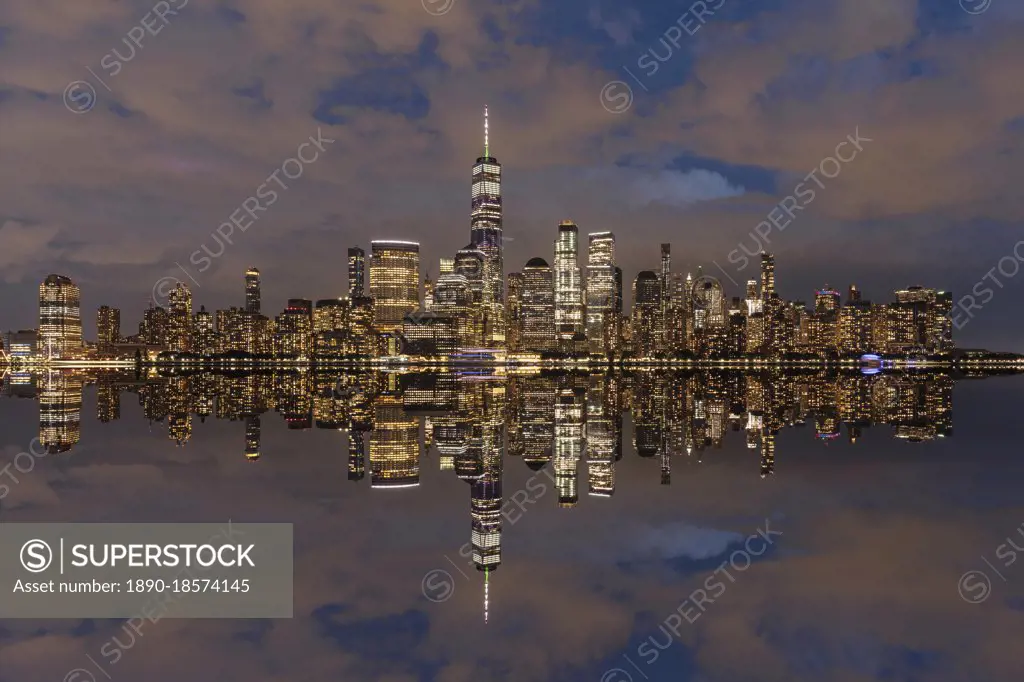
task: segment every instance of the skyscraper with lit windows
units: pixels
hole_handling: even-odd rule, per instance
[[[112,308],[104,305],[99,308],[97,312],[97,344],[102,349],[108,349],[112,346],[120,341],[120,310],[116,308]]]
[[[542,352],[555,350],[555,299],[553,273],[552,269],[544,259],[536,257],[528,261],[522,270],[523,276],[522,324],[523,330],[522,349],[527,351]]]
[[[555,252],[554,275],[555,297],[555,330],[560,352],[571,350],[577,335],[582,335],[584,331],[584,314],[581,271],[578,262],[578,226],[570,220],[563,220],[558,227],[558,235],[554,245]]]
[[[79,288],[67,277],[51,273],[39,286],[39,321],[38,350],[41,354],[61,357],[82,349],[81,295]]]
[[[192,352],[192,328],[193,324],[192,307],[192,295],[190,289],[183,282],[178,282],[169,295],[168,308],[168,333],[167,344],[170,350],[178,352]]]
[[[415,242],[387,240],[371,241],[370,288],[371,296],[374,300],[374,324],[378,332],[395,332],[401,330],[405,315],[415,311],[420,307],[419,292],[420,275],[419,252],[419,244]]]
[[[351,298],[356,298],[364,295],[365,281],[365,253],[363,249],[358,247],[350,247],[348,250],[348,296]]]
[[[246,309],[247,313],[260,313],[261,303],[260,276],[259,269],[252,267],[247,270],[245,277],[245,287]]]
[[[586,290],[586,334],[588,341],[589,351],[594,354],[605,355],[612,350],[609,331],[617,327],[615,306],[616,300],[616,292],[615,235],[610,232],[590,233],[589,240]]]
[[[505,340],[504,317],[504,289],[501,166],[497,159],[489,154],[489,126],[488,109],[484,108],[484,154],[477,159],[472,173],[471,224],[471,243],[485,254],[483,273],[483,299],[482,304],[485,309],[486,328],[484,332],[484,343],[489,346],[503,345]]]
[[[761,293],[761,298],[762,302],[770,300],[775,293],[775,260],[774,255],[762,252],[761,257],[761,269],[760,273]]]
[[[506,342],[508,350],[514,351],[522,350],[522,341],[523,323],[522,310],[524,277],[522,273],[516,272],[508,274],[508,282],[506,306]]]

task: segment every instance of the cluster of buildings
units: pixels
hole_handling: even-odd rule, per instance
[[[587,234],[586,266],[580,266],[581,237],[578,226],[568,219],[558,224],[551,263],[539,256],[528,260],[520,271],[504,274],[501,165],[490,153],[487,113],[484,109],[484,152],[472,167],[470,241],[450,258],[440,258],[437,280],[421,277],[420,244],[386,239],[371,242],[369,255],[360,247],[348,248],[348,284],[343,296],[319,300],[293,299],[273,318],[261,311],[259,270],[252,268],[245,275],[245,305],[221,311],[194,310],[190,287],[178,281],[164,305],[150,304],[135,334],[123,335],[120,310],[104,306],[98,310],[96,345],[83,344],[79,289],[69,278],[51,274],[40,287],[38,330],[8,333],[5,351],[14,356],[37,354],[52,358],[124,357],[138,353],[207,356],[241,354],[280,359],[414,357],[431,359],[571,358],[630,359],[762,357],[780,359],[792,354],[822,356],[941,354],[953,351],[951,293],[918,287],[897,291],[894,302],[874,303],[863,299],[855,285],[845,295],[827,286],[815,293],[813,303],[783,300],[776,292],[774,256],[762,253],[759,280],[748,280],[744,296],[727,297],[720,282],[698,271],[696,276],[672,271],[670,244],[662,244],[660,269],[640,271],[630,284],[632,307],[625,312],[623,271],[616,263],[616,237],[611,231]]]

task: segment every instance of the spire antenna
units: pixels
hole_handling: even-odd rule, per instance
[[[484,157],[489,157],[489,121],[488,108],[485,104],[484,115]]]

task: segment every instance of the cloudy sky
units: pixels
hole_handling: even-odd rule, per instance
[[[94,309],[104,303],[122,307],[124,329],[133,329],[153,292],[174,277],[191,284],[197,301],[211,308],[241,304],[243,270],[253,264],[263,271],[265,307],[273,313],[290,297],[322,298],[343,293],[345,248],[379,238],[421,240],[425,272],[469,241],[469,170],[482,151],[482,107],[491,106],[491,151],[504,165],[506,269],[512,272],[536,254],[550,259],[556,224],[571,217],[584,232],[613,230],[626,277],[658,264],[658,243],[671,242],[677,269],[717,275],[734,295],[753,273],[740,256],[764,246],[777,254],[779,290],[788,299],[810,299],[816,286],[857,284],[871,300],[887,300],[896,287],[918,284],[968,294],[980,281],[989,290],[958,334],[960,345],[1023,351],[1015,303],[1024,291],[1013,246],[1024,237],[1020,180],[1024,134],[1024,90],[1017,86],[1024,61],[1024,4],[1015,0],[710,0],[704,3],[594,0],[374,0],[334,2],[327,0],[6,0],[0,14],[0,329],[35,326],[35,289],[48,272],[70,275],[82,288],[89,336]],[[242,204],[263,186],[277,191],[275,201],[248,218]],[[212,234],[234,214],[242,219],[225,246]],[[792,221],[775,206],[797,196]]]

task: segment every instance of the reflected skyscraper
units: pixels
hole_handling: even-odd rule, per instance
[[[375,488],[394,488],[419,486],[419,462],[420,456],[419,433],[419,418],[406,414],[399,399],[389,396],[383,396],[375,405],[374,430],[370,433],[369,456],[372,477],[371,486]]]
[[[261,454],[261,419],[259,415],[250,415],[245,418],[245,456],[248,461],[255,461],[259,459]]]
[[[48,371],[38,377],[39,423],[39,441],[48,454],[56,454],[70,451],[80,440],[83,385],[83,378],[70,372]]]
[[[554,447],[553,456],[556,482],[559,498],[559,507],[575,507],[579,499],[578,484],[578,466],[583,452],[584,420],[584,391],[577,392],[571,385],[564,385],[559,388],[555,401],[554,418]]]
[[[586,398],[586,440],[589,487],[589,495],[610,497],[615,491],[616,427],[612,401],[608,399],[607,393],[610,388],[605,376],[592,376],[590,380]]]

